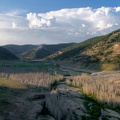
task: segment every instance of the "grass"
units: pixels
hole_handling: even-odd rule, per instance
[[[9,86],[9,88],[20,89],[26,89],[27,87],[25,86],[27,85],[19,82],[8,80],[7,80],[4,78],[0,78],[0,87],[4,87],[8,88]]]
[[[42,62],[38,62],[26,61],[22,61],[18,60],[20,61],[16,60],[18,61],[0,61],[0,66],[3,67],[8,67],[21,68],[42,68],[40,69],[45,68],[52,65],[49,64],[46,64]]]
[[[101,69],[104,71],[113,71],[120,66],[117,64],[105,64],[105,63],[101,65]]]
[[[85,100],[84,105],[87,111],[86,113],[92,116],[88,117],[89,116],[84,116],[84,118],[82,119],[89,120],[97,120],[99,116],[101,113],[101,107],[102,107],[98,102],[95,96],[91,95],[88,95],[84,93],[82,86],[81,86],[67,85],[71,87],[79,88],[82,93],[83,93],[83,99]]]
[[[0,60],[0,67],[1,71],[4,71],[2,72],[6,71],[10,73],[13,72],[15,73],[16,71],[16,73],[20,71],[20,70],[24,72],[24,71],[31,72],[29,71],[34,72],[49,72],[51,75],[55,73],[56,72],[61,74],[60,67],[57,65],[55,65],[48,61],[37,61],[39,62],[35,61],[22,61],[18,60],[12,61],[6,61],[8,60],[4,61]]]
[[[112,101],[109,101],[105,100],[105,97],[104,100],[101,100],[99,98],[95,93],[95,89],[94,92],[94,94],[92,94],[92,92],[88,92],[88,93],[84,91],[84,85],[86,85],[88,80],[90,83],[91,79],[88,78],[90,77],[86,75],[83,76],[83,78],[82,76],[80,81],[80,77],[77,78],[79,78],[76,82],[75,79],[76,77],[72,79],[71,77],[70,80],[66,80],[66,84],[72,87],[75,87],[80,89],[80,90],[83,94],[85,100],[88,101],[89,104],[91,102],[98,106],[102,108],[105,108],[113,110],[119,113],[120,113],[119,104],[116,102],[114,100],[112,105],[111,102]],[[97,78],[94,80],[94,79],[91,81],[94,81],[93,83],[94,84],[88,83],[88,87],[87,85],[86,88],[90,87],[93,88],[96,86],[92,86],[90,86],[96,84],[95,83],[95,81]],[[110,85],[111,85],[110,83],[108,87],[107,85],[105,88],[110,87],[111,89],[113,85],[113,83],[111,87]],[[103,80],[102,82],[101,80],[102,84],[100,85],[104,84]],[[88,112],[93,112],[90,110],[88,110]],[[108,93],[106,97],[109,97]],[[92,90],[90,89],[88,89],[88,91]],[[86,105],[87,108],[87,103],[85,103]],[[96,108],[92,109],[95,110],[96,110]],[[113,78],[116,79],[117,82],[117,78]],[[98,87],[96,90],[96,92],[98,88],[99,89]],[[116,91],[118,90],[116,89],[115,89]],[[113,105],[114,103],[115,105],[115,106]],[[86,76],[86,78],[84,77]],[[74,85],[73,83],[74,81]],[[94,107],[96,107],[95,105]],[[100,83],[100,80],[99,81]],[[115,87],[115,84],[114,85]]]
[[[98,117],[100,113],[100,109],[101,111],[100,106],[100,105],[97,100],[97,98],[93,95],[88,95],[84,93],[82,86],[80,86],[68,85],[71,87],[79,88],[80,90],[83,94],[83,99],[87,100],[84,102],[84,105],[86,109],[88,114],[92,115],[92,118],[89,117],[89,120],[96,120]],[[92,105],[91,104],[91,108],[90,110],[90,106],[87,104],[91,103]],[[67,84],[66,83],[66,85],[67,85]]]
[[[108,77],[104,77],[104,74],[103,76],[101,75],[96,76],[92,75],[83,74],[80,76],[75,76],[69,77],[69,79],[73,79],[73,80],[71,83],[70,80],[67,80],[66,83],[68,84],[72,84],[74,86],[82,86],[83,90],[85,94],[91,95],[91,94],[96,96],[98,100],[105,102],[103,101],[106,101],[109,105],[113,105],[114,107],[119,106],[119,98],[120,100],[119,93],[119,84],[115,83],[118,82],[119,82],[119,77],[116,76],[120,74],[118,73],[114,74],[114,79],[112,76],[113,73],[110,74],[106,73]]]
[[[120,115],[120,111],[119,106],[117,107],[110,106],[106,103],[108,102],[103,102],[98,99],[97,99],[95,95],[87,94],[86,94],[83,92],[84,99],[88,101],[86,103],[85,101],[85,106],[88,107],[86,105],[90,103],[91,102],[95,105],[96,105],[102,108],[103,109],[110,109],[115,111],[119,113]],[[95,109],[94,107],[95,111],[97,111],[96,108]]]
[[[91,117],[83,116],[82,117],[83,119],[88,120],[97,120],[101,113],[101,109],[110,109],[119,113],[120,115],[120,111],[119,107],[115,107],[115,108],[112,106],[110,106],[106,103],[108,102],[103,102],[98,100],[95,95],[89,94],[85,94],[82,88],[82,86],[67,85],[69,86],[77,88],[81,89],[80,90],[83,94],[83,99],[85,100],[84,105],[87,111],[86,113],[90,115],[91,115]],[[106,120],[108,120],[108,118],[109,117],[105,116],[101,119]]]
[[[41,80],[39,78],[37,82],[37,75],[39,75],[41,76],[39,72],[38,74],[32,73],[26,73],[24,76],[23,72],[20,76],[20,74],[13,74],[13,77],[15,77],[15,81],[7,80],[4,78],[0,78],[0,105],[9,104],[8,95],[9,94],[16,95],[20,92],[18,91],[22,89],[26,89],[28,88],[27,84],[21,83],[16,80],[20,79],[26,75],[29,75],[25,77],[27,78],[23,78],[23,82],[25,80],[27,80],[28,76],[34,80],[34,82],[36,78],[36,83]],[[84,103],[88,113],[94,116],[91,118],[84,118],[87,120],[87,119],[90,120],[96,120],[96,119],[98,116],[100,112],[100,108],[104,107],[105,108],[111,109],[118,112],[119,114],[120,112],[119,107],[113,108],[112,106],[108,106],[107,103],[103,102],[99,102],[99,101],[96,97],[95,95],[87,94],[84,93],[83,88],[81,84],[77,85],[78,84],[69,84],[69,86],[79,88],[84,95],[86,102]],[[40,67],[41,65],[41,68],[46,68],[46,69],[52,65],[49,63],[35,63],[27,62],[29,63],[25,62],[17,62],[17,61],[12,63],[12,62],[7,63],[8,65],[15,66],[15,65],[19,68],[20,66],[24,68],[29,68],[29,67],[31,68],[35,66]],[[65,80],[63,76],[62,76],[60,80],[58,80],[59,82],[56,81],[57,77],[58,79],[57,72],[56,74],[54,73],[55,74],[51,76],[51,79],[53,79],[53,76],[57,76],[55,77],[55,81],[52,81],[51,88],[52,89],[56,89],[56,88],[59,83],[60,82],[64,82]],[[85,74],[81,80],[82,82],[85,79],[84,83],[85,82],[86,82],[87,79],[88,81],[88,86],[90,86],[89,82],[90,82],[88,74],[86,77]],[[45,84],[47,81],[45,83],[45,79],[46,81],[48,77],[47,75],[46,78],[44,73],[42,78],[45,77],[44,82]],[[75,81],[74,80],[73,77],[69,77],[71,78],[70,81],[71,83]],[[89,108],[89,103],[91,102],[92,106],[90,106]],[[55,66],[52,66],[52,68],[55,68]],[[0,64],[4,64],[2,63],[0,63]],[[49,68],[48,71],[50,70]],[[13,92],[10,91],[12,90]],[[9,75],[10,77],[10,74]],[[85,77],[87,78],[84,78]],[[91,107],[91,110],[90,108]]]
[[[83,90],[82,86],[75,86],[71,84],[69,84],[69,85],[65,83],[65,85],[76,88],[79,88],[82,93],[83,91]]]
[[[98,105],[93,102],[95,101],[86,101],[84,104],[85,107],[87,111],[87,115],[88,114],[92,116],[87,118],[89,118],[89,120],[97,120],[101,113],[101,109],[99,105],[98,107]]]

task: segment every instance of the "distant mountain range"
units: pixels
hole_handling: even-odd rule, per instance
[[[72,45],[76,43],[63,43],[65,44],[60,44],[46,45],[41,45],[37,47],[33,48],[18,55],[19,58],[24,59],[42,59],[60,50],[67,47]]]
[[[17,45],[6,45],[0,48],[0,59],[17,59],[16,55],[17,56],[21,59],[35,59],[49,60],[56,61],[56,63],[60,63],[60,64],[73,67],[78,69],[105,70],[120,70],[120,29],[117,30],[112,32],[106,35],[95,37],[87,40],[80,43],[68,43],[64,44],[44,45],[21,45],[23,46]]]
[[[12,45],[6,45],[1,47],[5,48],[11,52],[15,55],[22,53],[30,49],[38,47],[38,45],[28,45],[30,44],[26,45],[14,45],[10,44]]]

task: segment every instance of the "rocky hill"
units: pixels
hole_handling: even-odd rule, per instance
[[[88,69],[95,70],[120,70],[120,29],[115,31],[114,31],[106,35],[101,36],[92,38],[83,42],[76,44],[61,50],[57,52],[46,58],[47,59],[53,59],[57,61],[59,64],[59,62],[64,65],[69,66],[71,65],[73,67],[74,65],[74,68]]]

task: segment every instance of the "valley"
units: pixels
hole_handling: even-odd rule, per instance
[[[51,63],[50,61],[44,62],[24,62],[16,61],[12,62],[7,62],[1,62],[0,67],[2,67],[0,75],[1,76],[0,83],[0,105],[1,103],[0,112],[0,119],[3,120],[61,120],[114,120],[112,119],[119,120],[120,118],[120,95],[119,97],[120,89],[120,72],[92,72],[78,71],[73,69],[69,69],[65,67]],[[90,93],[93,91],[98,93]],[[4,67],[3,64],[7,63]],[[104,89],[102,87],[103,83]],[[90,92],[87,92],[87,88],[88,90]],[[98,88],[100,91],[97,91]],[[86,84],[88,81],[88,85]],[[95,82],[98,81],[98,83]],[[94,90],[91,89],[94,88]]]
[[[120,120],[120,55],[120,29],[119,29],[106,35],[95,37],[87,40],[80,43],[71,43],[48,45],[22,45],[24,46],[11,45],[1,46],[0,51],[0,116],[0,120]]]

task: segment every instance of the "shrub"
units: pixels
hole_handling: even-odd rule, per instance
[[[111,54],[113,51],[109,51],[105,53],[104,56],[105,57]]]

